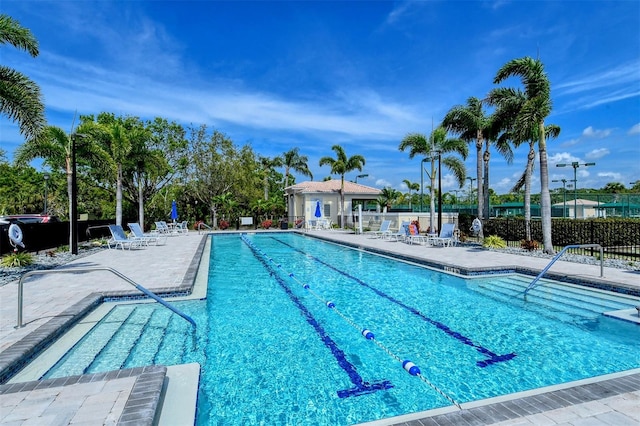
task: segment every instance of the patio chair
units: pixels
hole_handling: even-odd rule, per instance
[[[135,237],[131,238],[127,237],[121,225],[109,225],[109,229],[112,235],[111,239],[107,241],[107,246],[111,249],[113,243],[115,250],[120,246],[124,251],[125,247],[129,249],[133,247],[141,247],[143,243],[142,240]]]
[[[406,240],[409,231],[408,230],[410,222],[406,221],[403,221],[397,232],[392,232],[384,234],[383,238],[392,241],[402,241]]]
[[[157,231],[153,231],[150,233],[144,233],[141,227],[138,223],[127,223],[128,226],[131,232],[135,237],[140,239],[144,241],[148,246],[150,242],[157,245],[162,237],[166,243],[167,235],[165,234],[161,234]]]
[[[189,230],[188,231],[187,221],[182,221],[182,222],[175,225],[174,230],[177,234],[188,234]]]
[[[155,231],[156,231],[161,234],[170,235],[176,235],[175,229],[170,228],[168,224],[164,221],[156,221],[155,223],[156,227]]]
[[[366,234],[372,236],[369,238],[383,238],[384,233],[391,233],[392,231],[390,230],[391,220],[383,220],[379,229],[380,230],[374,231],[366,232]]]
[[[442,225],[442,227],[439,236],[431,239],[432,245],[442,245],[443,247],[448,246],[454,245],[456,243],[455,238],[455,223],[446,223]]]
[[[409,243],[409,244],[413,244],[415,242],[419,244],[426,244],[427,240],[426,236],[420,235],[418,231],[418,229],[415,224],[410,224],[408,230],[409,228],[409,234],[406,239],[405,241]]]

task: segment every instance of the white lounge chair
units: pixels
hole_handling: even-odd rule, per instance
[[[406,221],[403,221],[397,232],[393,232],[384,234],[383,238],[388,240],[391,241],[405,241],[408,235],[408,229],[410,222]]]
[[[120,225],[109,225],[109,228],[112,235],[111,239],[107,241],[108,247],[112,249],[111,245],[113,244],[116,250],[120,246],[124,251],[125,247],[129,249],[133,247],[141,247],[143,243],[142,240],[135,237],[131,238],[127,237],[123,229]]]
[[[131,232],[135,237],[140,239],[144,241],[148,245],[153,242],[156,246],[160,241],[160,239],[164,239],[164,242],[166,242],[167,236],[166,234],[161,234],[157,231],[153,231],[150,233],[144,233],[142,229],[138,223],[128,223],[128,226]]]
[[[371,236],[371,238],[383,238],[384,234],[393,232],[390,230],[391,220],[383,220],[379,229],[380,230],[367,232],[366,234]]]
[[[181,234],[188,234],[189,230],[188,231],[187,221],[182,221],[182,222],[175,225],[174,230],[176,233]]]
[[[432,244],[435,245],[450,246],[456,244],[455,237],[455,223],[446,223],[442,225],[442,227],[439,236],[431,239]]]
[[[427,240],[426,236],[422,235],[419,234],[418,228],[414,224],[410,224],[408,230],[409,228],[409,233],[405,241],[411,244],[415,243],[420,244],[426,244]]]

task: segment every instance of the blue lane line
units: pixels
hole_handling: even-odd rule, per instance
[[[280,243],[337,272],[344,276],[353,280],[377,294],[400,306],[426,321],[462,343],[474,348],[479,352],[488,357],[488,359],[482,360],[476,362],[477,366],[483,368],[496,363],[506,361],[513,359],[517,354],[511,353],[499,355],[475,343],[470,339],[452,330],[444,324],[428,317],[415,308],[409,306],[397,299],[368,284],[360,279],[350,274],[335,267],[328,263],[309,254],[286,242],[274,237],[269,237]]]
[[[269,273],[283,289],[295,305],[303,314],[306,320],[315,330],[325,345],[329,349],[341,368],[346,372],[354,386],[353,388],[341,390],[337,391],[338,397],[343,398],[367,394],[382,390],[394,388],[390,381],[386,380],[371,382],[364,381],[355,368],[347,359],[344,353],[331,338],[306,307],[289,288],[286,283],[265,259],[249,244],[247,244],[252,251],[255,257],[262,263]]]

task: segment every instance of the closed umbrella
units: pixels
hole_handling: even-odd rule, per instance
[[[175,222],[178,218],[178,214],[176,201],[174,199],[172,202],[171,215],[171,219]]]
[[[320,204],[320,201],[317,201],[316,203],[316,207],[314,216],[317,218],[323,217],[322,216]]]

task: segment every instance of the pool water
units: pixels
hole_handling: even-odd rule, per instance
[[[188,322],[155,304],[118,305],[46,375],[56,377],[153,364],[172,365],[196,361],[202,365],[197,418],[197,425],[294,424],[332,425],[353,424],[442,407],[640,367],[640,326],[604,316],[603,312],[634,307],[639,299],[544,281],[524,298],[521,294],[532,278],[517,275],[464,278],[294,234],[214,235],[212,242],[207,300],[174,303],[199,323],[194,343]],[[421,373],[413,375],[402,367],[405,360],[416,365]],[[363,338],[362,328],[370,330],[375,339]]]

